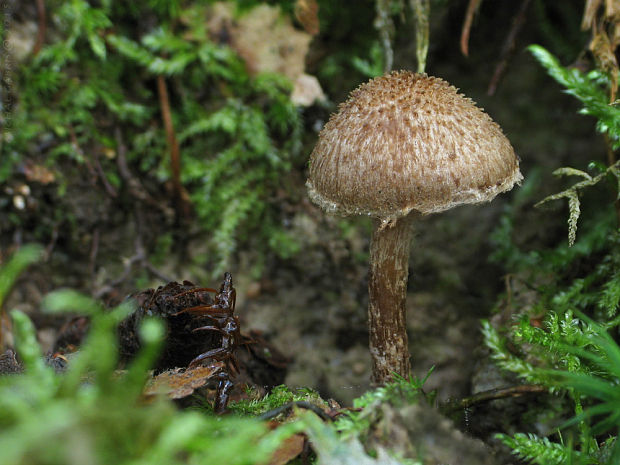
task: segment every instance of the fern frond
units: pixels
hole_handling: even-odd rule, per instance
[[[576,462],[571,462],[574,458],[578,458],[581,455],[570,448],[561,444],[551,441],[547,438],[543,438],[531,433],[527,434],[517,433],[513,436],[509,436],[504,434],[497,434],[495,437],[512,449],[512,452],[520,458],[529,462],[540,465],[565,465]]]
[[[167,54],[175,54],[178,52],[185,52],[191,49],[192,47],[191,43],[174,34],[166,27],[158,27],[152,32],[142,37],[141,43],[152,52],[163,52]]]
[[[156,57],[137,43],[127,38],[127,37],[111,34],[107,36],[107,40],[119,53],[145,67],[147,67]]]
[[[580,213],[580,202],[578,197],[579,191],[585,188],[592,187],[604,179],[610,174],[617,175],[620,165],[620,161],[618,161],[593,178],[583,171],[572,168],[566,167],[555,170],[553,174],[558,175],[577,175],[585,178],[585,180],[579,182],[567,189],[558,193],[550,195],[535,204],[534,207],[539,207],[549,201],[565,198],[568,200],[569,211],[568,226],[568,234],[569,246],[573,245],[576,239],[577,223]]]
[[[575,68],[566,68],[560,64],[559,60],[542,47],[538,45],[532,45],[528,48],[534,56],[547,70],[552,77],[566,88],[566,92],[580,100],[584,105],[579,113],[591,115],[597,118],[597,131],[608,134],[614,149],[620,148],[620,108],[616,105],[608,103],[608,94],[606,90],[611,84],[611,79],[601,71],[595,70],[584,73]]]
[[[242,108],[238,101],[232,100],[220,109],[191,123],[186,129],[179,133],[179,142],[183,142],[198,134],[216,131],[221,131],[229,135],[233,135],[237,131],[239,124],[239,115]]]
[[[174,75],[182,72],[196,59],[197,55],[191,51],[185,52],[178,52],[171,58],[167,59],[159,56],[154,58],[147,66],[147,69],[154,74]]]
[[[598,303],[599,308],[605,312],[608,318],[611,318],[615,316],[620,308],[620,270],[617,270],[613,276],[603,286]]]
[[[231,257],[236,249],[236,242],[238,238],[238,227],[249,215],[251,211],[262,204],[259,199],[257,193],[253,192],[232,200],[226,205],[225,209],[222,213],[222,221],[214,232],[213,241],[215,245],[216,260],[213,273],[218,274],[224,272],[229,265]]]
[[[482,332],[484,340],[484,344],[491,350],[491,358],[503,369],[515,373],[520,377],[529,382],[537,384],[541,383],[542,381],[536,372],[534,366],[517,356],[511,353],[506,346],[506,339],[501,337],[497,330],[492,326],[488,320],[481,320]]]

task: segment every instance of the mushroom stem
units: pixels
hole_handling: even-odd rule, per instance
[[[408,215],[389,224],[376,224],[372,237],[370,251],[369,296],[369,319],[370,349],[372,360],[372,380],[375,385],[382,385],[392,379],[394,372],[408,379],[411,371],[406,326],[406,300],[409,254],[412,235],[412,215]]]

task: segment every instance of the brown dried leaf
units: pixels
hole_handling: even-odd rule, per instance
[[[582,30],[587,30],[591,29],[595,23],[597,11],[603,0],[586,0],[586,5],[585,7],[581,26]]]
[[[482,0],[470,0],[468,6],[466,13],[465,19],[463,25],[461,36],[460,46],[462,53],[466,56],[468,56],[468,46],[471,27],[473,20],[475,14],[480,5]]]
[[[610,24],[609,32],[611,45],[614,51],[620,44],[620,0],[608,0],[607,2],[605,15],[607,20]]]
[[[315,35],[319,33],[319,22],[318,11],[319,7],[316,0],[297,0],[295,6],[295,16],[302,25],[305,31],[312,35]]]
[[[297,105],[306,106],[311,106],[316,100],[325,100],[325,96],[318,80],[316,77],[304,73],[297,77],[294,84],[293,90],[291,94],[291,101]]]
[[[277,72],[283,74],[292,81],[305,72],[305,59],[312,36],[307,33],[294,28],[290,19],[282,15],[279,7],[261,4],[239,18],[231,32],[232,44],[245,61],[251,73],[268,72]]]
[[[165,395],[172,399],[180,399],[189,396],[197,389],[203,386],[215,375],[221,371],[224,366],[224,362],[216,362],[207,366],[200,366],[195,368],[187,369],[178,368],[161,373],[150,381],[144,391],[145,396]]]
[[[610,101],[614,101],[618,84],[617,80],[618,72],[618,63],[611,43],[606,33],[602,30],[595,34],[590,45],[590,49],[593,54],[598,65],[602,70],[610,74],[612,80],[611,85],[611,90]]]
[[[620,0],[606,0],[606,6],[605,15],[607,20],[611,22],[620,21]]]
[[[27,180],[32,181],[38,182],[45,185],[51,183],[55,181],[55,175],[53,171],[42,165],[33,163],[26,163],[23,168],[24,175],[25,175]]]
[[[276,451],[272,455],[269,465],[284,465],[292,460],[304,451],[305,436],[302,434],[296,434],[283,441]]]
[[[594,56],[597,62],[604,71],[610,72],[617,71],[618,65],[616,58],[609,39],[607,35],[604,31],[600,31],[596,34],[595,34],[590,45],[590,49]]]

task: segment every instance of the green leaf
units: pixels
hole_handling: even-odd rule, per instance
[[[106,58],[106,49],[105,42],[98,35],[92,34],[88,36],[89,43],[94,54],[100,58],[100,59],[105,60]]]
[[[31,320],[25,313],[17,310],[12,310],[11,315],[14,325],[17,351],[24,364],[25,369],[40,377],[42,384],[48,383],[50,379],[52,369],[44,364],[41,350],[36,338],[36,332]]]
[[[566,92],[580,100],[583,105],[580,113],[594,116],[597,120],[597,130],[608,135],[614,149],[620,148],[620,108],[608,102],[609,89],[612,84],[610,77],[597,70],[584,73],[575,68],[566,68],[560,64],[559,60],[542,47],[538,45],[532,45],[527,48],[534,56],[547,70],[552,77],[566,88]]]
[[[2,308],[3,303],[16,280],[23,271],[30,265],[38,261],[42,257],[43,249],[41,246],[34,244],[22,246],[17,252],[16,251],[5,265],[0,268],[0,308]]]

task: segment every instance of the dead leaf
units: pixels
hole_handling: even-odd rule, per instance
[[[606,0],[606,8],[605,15],[607,20],[612,21],[620,21],[620,0]]]
[[[285,465],[303,452],[304,446],[306,439],[305,435],[301,434],[296,434],[283,441],[276,451],[274,452],[268,465]]]
[[[596,15],[598,9],[602,2],[602,0],[586,0],[586,4],[583,15],[582,19],[581,30],[587,30],[591,29],[595,23]]]
[[[187,369],[178,368],[161,373],[150,381],[144,391],[145,396],[165,395],[172,399],[180,399],[189,396],[197,389],[203,386],[215,375],[221,371],[224,366],[224,362],[216,362],[207,366],[200,366],[195,368]]]
[[[610,100],[612,103],[615,99],[617,86],[618,86],[617,78],[618,74],[618,62],[615,55],[614,50],[608,37],[604,30],[600,30],[594,36],[590,45],[590,49],[599,67],[610,75],[612,81],[611,84],[611,89]]]
[[[310,106],[317,100],[324,100],[326,99],[319,82],[316,77],[304,73],[297,77],[295,81],[293,90],[291,96],[291,101],[297,105],[306,106]]]
[[[27,179],[27,180],[32,181],[38,182],[45,185],[51,183],[55,181],[55,173],[43,165],[29,162],[26,162],[23,167],[23,172]]]
[[[305,31],[312,35],[315,35],[319,33],[319,22],[318,11],[319,7],[316,0],[297,0],[295,4],[295,16],[302,25]]]
[[[282,14],[280,7],[263,4],[258,5],[235,20],[230,20],[236,7],[231,2],[219,2],[214,5],[217,9],[221,24],[209,23],[209,30],[214,31],[226,30],[230,45],[236,50],[246,63],[248,70],[253,74],[264,72],[276,72],[284,75],[292,81],[305,72],[305,59],[312,36],[306,32],[295,29],[290,18]]]

